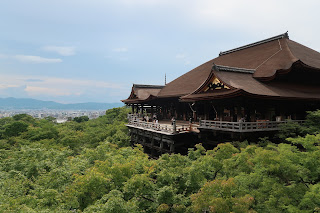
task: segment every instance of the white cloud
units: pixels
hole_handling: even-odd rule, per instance
[[[43,50],[50,52],[54,52],[59,54],[63,56],[70,56],[75,54],[75,47],[67,46],[46,46],[42,48],[44,49]]]
[[[58,58],[46,58],[38,56],[26,55],[16,55],[11,57],[21,62],[28,63],[58,63],[62,62],[62,60]]]
[[[5,75],[5,74],[1,76],[0,83],[0,94],[7,97],[14,96],[10,92],[17,92],[16,90],[12,91],[7,89],[14,88],[19,89],[20,93],[26,94],[29,97],[39,98],[45,97],[53,100],[57,97],[82,96],[80,95],[97,94],[105,94],[116,91],[123,91],[124,87],[123,85],[102,81],[88,80],[76,79],[60,78],[56,78],[41,76],[27,76]]]
[[[86,80],[73,79],[59,78],[45,78],[41,84],[58,85],[63,85],[71,87],[88,87],[103,88],[118,89],[122,87],[121,85],[107,82],[102,81]]]
[[[182,59],[186,58],[186,55],[182,53],[180,53],[176,55],[177,60],[178,59]]]
[[[63,89],[52,88],[42,87],[31,86],[27,86],[25,89],[25,90],[28,94],[32,96],[33,95],[42,95],[44,94],[50,96],[68,96],[73,94]]]
[[[12,85],[4,84],[0,84],[0,89],[5,89],[9,88],[20,87],[17,85]]]
[[[7,55],[1,54],[0,55],[0,59],[3,59],[7,58]]]
[[[232,33],[240,33],[263,39],[275,35],[289,31],[289,35],[294,33],[295,37],[299,41],[301,42],[301,38],[306,37],[306,32],[316,36],[320,32],[319,28],[315,27],[318,19],[315,18],[314,14],[318,14],[318,9],[320,6],[320,2],[315,0],[306,1],[303,5],[297,1],[291,0],[276,1],[278,0],[261,1],[247,0],[227,0],[223,1],[199,0],[194,3],[188,4],[185,9],[187,16],[189,22],[199,27],[216,29],[217,33],[223,34],[227,32]],[[296,17],[292,14],[301,14]]]
[[[186,62],[183,64],[187,65],[191,64],[191,61],[187,60],[183,61]]]
[[[119,47],[121,48],[116,48],[112,50],[115,52],[128,52],[128,49],[124,47]]]
[[[141,6],[139,7],[143,6],[145,7],[148,6],[156,6],[166,4],[170,2],[171,1],[165,0],[120,0],[119,3],[120,1],[123,5],[128,6]]]
[[[184,62],[184,65],[189,65],[191,63],[188,56],[184,53],[180,53],[176,55],[176,57],[175,55],[176,59],[181,60]]]
[[[43,82],[43,80],[39,79],[27,79],[24,81],[29,82]]]

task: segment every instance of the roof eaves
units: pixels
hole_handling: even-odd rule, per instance
[[[245,49],[262,44],[272,41],[284,38],[289,38],[288,32],[286,32],[286,33],[275,36],[270,38],[253,43],[236,48],[226,51],[220,52],[219,56],[225,55],[231,53],[241,50]]]

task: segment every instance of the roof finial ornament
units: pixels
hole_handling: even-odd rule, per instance
[[[217,64],[213,63],[212,70],[219,71],[219,68],[215,65]]]
[[[286,31],[285,35],[284,33],[285,37],[285,38],[289,39],[288,31]]]

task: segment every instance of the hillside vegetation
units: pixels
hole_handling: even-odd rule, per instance
[[[17,115],[12,118],[4,118],[0,120],[0,212],[108,212],[112,213],[143,212],[290,212],[320,212],[320,111],[310,113],[306,125],[302,127],[291,124],[283,126],[278,138],[292,137],[279,144],[273,144],[265,138],[255,144],[241,143],[236,142],[220,144],[213,150],[206,150],[199,144],[185,156],[179,154],[163,155],[158,159],[149,159],[140,146],[130,148],[127,129],[124,125],[128,108],[115,108],[107,111],[105,115],[93,120],[80,119],[62,124],[54,124],[51,118],[37,120],[27,115]]]

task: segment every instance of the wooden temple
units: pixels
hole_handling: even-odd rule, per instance
[[[210,144],[230,140],[240,140],[274,134],[279,128],[280,124],[290,121],[301,122],[305,119],[306,111],[320,109],[320,53],[289,39],[288,33],[280,35],[220,53],[218,57],[211,60],[184,74],[166,85],[142,85],[134,84],[129,98],[122,101],[127,105],[132,107],[132,114],[128,115],[131,138],[131,143],[141,143],[147,151],[156,156],[166,152],[179,152],[184,153],[196,143]]]

